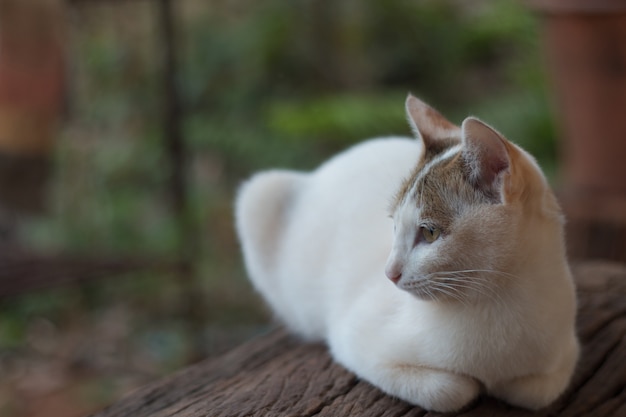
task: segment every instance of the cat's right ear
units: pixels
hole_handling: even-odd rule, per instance
[[[462,128],[464,143],[463,156],[469,167],[469,180],[477,187],[498,200],[502,200],[502,182],[501,184],[502,173],[508,170],[511,164],[510,158],[504,137],[487,124],[473,117],[467,117],[462,124]]]
[[[416,138],[424,142],[425,147],[428,148],[436,141],[442,139],[448,139],[459,135],[460,128],[449,121],[436,110],[421,100],[409,94],[406,100],[406,111],[408,120]]]

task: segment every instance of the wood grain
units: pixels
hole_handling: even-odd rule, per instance
[[[393,417],[436,416],[441,414],[428,412],[386,395],[333,362],[324,346],[317,344],[304,344],[281,330],[276,330],[250,341],[223,355],[188,368],[142,389],[97,414],[96,417],[149,416],[286,416],[301,417],[360,416]],[[579,415],[626,416],[626,266],[612,263],[585,263],[575,267],[574,272],[578,283],[579,303],[578,331],[583,345],[582,357],[570,388],[558,401],[548,408],[534,413],[510,406],[488,397],[483,397],[457,415],[469,417],[488,416],[570,416]]]

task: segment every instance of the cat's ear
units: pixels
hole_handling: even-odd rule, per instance
[[[509,169],[511,162],[505,140],[499,133],[489,126],[476,118],[467,117],[462,124],[463,150],[463,157],[468,164],[469,172],[469,180],[476,186],[492,197],[502,201],[502,174]]]
[[[432,107],[410,94],[409,94],[406,100],[406,112],[409,123],[417,139],[423,141],[427,149],[436,141],[442,139],[447,139],[458,135],[459,128],[448,120]]]

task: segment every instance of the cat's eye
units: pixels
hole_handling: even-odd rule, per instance
[[[439,229],[435,227],[425,226],[427,225],[422,225],[421,228],[421,232],[424,239],[427,243],[431,243],[438,239],[441,233]]]

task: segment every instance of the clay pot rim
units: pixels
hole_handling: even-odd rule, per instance
[[[593,1],[585,0],[525,0],[526,4],[533,10],[545,14],[599,14],[626,13],[626,2],[622,0],[597,0]]]

